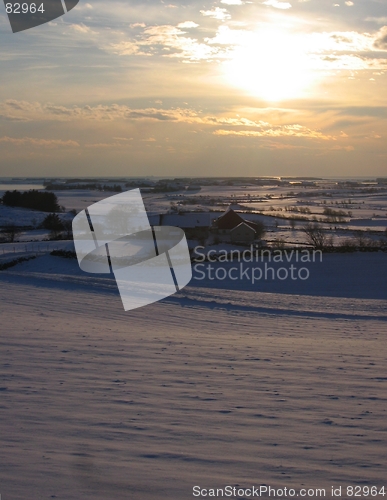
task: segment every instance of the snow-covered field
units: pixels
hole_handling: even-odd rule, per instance
[[[352,242],[359,246],[358,241],[360,237],[370,245],[385,245],[387,240],[387,184],[375,182],[360,182],[354,180],[346,183],[330,180],[312,181],[285,181],[279,185],[273,185],[267,179],[268,185],[256,185],[255,179],[227,179],[219,180],[199,179],[196,190],[184,190],[184,179],[181,179],[182,188],[177,191],[153,192],[145,187],[142,192],[144,203],[149,215],[169,214],[168,218],[179,213],[191,212],[205,216],[214,221],[230,206],[248,220],[263,222],[267,230],[266,239],[268,245],[303,246],[308,242],[304,230],[307,222],[319,222],[327,238],[334,246],[338,247]],[[0,204],[0,241],[8,238],[3,235],[6,228],[13,225],[20,229],[14,241],[42,240],[50,238],[49,233],[38,234],[47,213],[29,209],[8,207]],[[61,189],[55,190],[59,205],[64,208],[59,217],[64,221],[71,221],[75,213],[115,193],[108,191],[81,189],[82,183],[75,185],[78,189]],[[0,197],[6,188],[13,189],[19,186],[19,190],[43,187],[38,179],[29,181],[25,179],[19,183],[0,184]],[[122,180],[120,184],[123,190],[130,189]]]
[[[0,227],[14,224],[21,228],[14,242],[0,244],[0,264],[19,258],[37,257],[0,272],[0,494],[1,500],[84,499],[185,500],[193,497],[193,487],[222,488],[228,485],[244,488],[266,484],[276,488],[326,488],[325,498],[331,498],[331,487],[354,485],[386,487],[387,397],[387,253],[324,254],[321,262],[287,262],[205,262],[195,264],[191,283],[179,293],[160,302],[125,314],[114,280],[110,276],[85,274],[78,268],[77,261],[48,255],[54,249],[73,250],[72,241],[45,241],[50,233],[39,227],[47,213],[0,205]],[[322,223],[326,231],[331,231],[336,243],[360,229],[374,241],[384,238],[387,218],[387,196],[382,188],[377,192],[337,188],[334,182],[311,188],[290,187],[264,186],[204,186],[197,192],[143,194],[149,214],[180,210],[198,211],[214,220],[230,203],[260,211],[247,217],[266,223],[268,242],[282,240],[290,245],[305,244],[301,218],[293,228],[287,218],[299,213],[294,208],[311,208],[305,219],[322,215],[326,207],[347,212],[346,223]],[[112,193],[71,189],[56,192],[60,204],[66,207],[65,220],[73,217],[69,210],[79,211]],[[278,268],[307,268],[309,279],[278,279]],[[230,245],[221,242],[206,249],[215,252]],[[197,204],[183,204],[191,195]],[[265,276],[265,266],[274,269]],[[246,500],[247,496],[231,497]]]
[[[387,301],[385,281],[387,267],[385,254],[329,255],[322,265],[313,267],[303,290],[278,283],[263,282],[257,287],[193,280],[187,288],[160,303],[125,313],[112,278],[87,275],[78,269],[76,261],[45,255],[0,273],[1,334],[0,341],[0,493],[3,500],[86,499],[183,500],[193,498],[193,486],[212,488],[238,485],[244,488],[265,484],[273,487],[326,488],[326,498],[331,498],[331,486],[364,485],[386,486],[387,404]]]

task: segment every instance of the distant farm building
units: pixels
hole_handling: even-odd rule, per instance
[[[150,215],[149,219],[151,226],[171,226],[178,227],[184,230],[187,238],[190,239],[206,239],[209,235],[209,229],[211,225],[211,216],[207,213],[192,213],[178,214],[164,214]]]
[[[230,231],[231,239],[232,243],[253,243],[256,238],[257,234],[255,230],[244,221]]]
[[[227,211],[214,222],[214,226],[217,230],[219,234],[230,234],[230,231],[235,228],[242,223],[244,223],[251,227],[254,231],[258,232],[260,229],[259,225],[253,222],[248,221],[243,218],[232,209],[228,209]]]
[[[198,213],[190,212],[183,214],[159,214],[149,215],[149,221],[152,226],[175,226],[184,229],[206,228],[207,230],[211,224],[211,218],[210,214],[206,213]]]
[[[228,208],[228,210],[211,224],[214,216],[209,213],[193,212],[189,212],[182,214],[173,213],[163,214],[152,214],[148,216],[151,226],[172,226],[184,229],[187,239],[203,241],[207,240],[210,236],[210,230],[215,235],[224,235],[225,240],[243,244],[253,242],[256,240],[260,240],[264,232],[264,225],[260,222],[257,223],[246,220],[238,214],[232,208]]]

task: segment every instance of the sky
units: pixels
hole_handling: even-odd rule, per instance
[[[387,176],[387,0],[381,0],[229,0],[207,1],[141,0],[80,0],[78,6],[64,16],[39,27],[13,34],[2,2],[0,9],[0,176],[282,176]]]

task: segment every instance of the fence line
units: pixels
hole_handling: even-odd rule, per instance
[[[33,242],[23,243],[15,242],[14,244],[10,243],[2,244],[0,246],[0,255],[12,254],[23,253],[29,253],[42,254],[56,250],[65,249],[68,245],[68,241],[61,243],[57,241],[53,242]]]

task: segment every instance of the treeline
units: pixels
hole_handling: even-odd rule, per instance
[[[121,185],[117,184],[112,185],[95,183],[79,184],[72,183],[70,184],[55,183],[51,183],[46,185],[45,189],[48,190],[94,190],[112,192],[122,192],[122,188]]]
[[[13,207],[19,207],[33,209],[45,212],[58,212],[61,210],[56,195],[51,192],[42,192],[35,190],[33,190],[22,192],[16,190],[12,191],[6,191],[2,198],[2,204]]]
[[[100,183],[102,179],[94,178],[70,178],[63,180],[63,183],[67,184],[80,183]],[[55,184],[55,182],[52,178],[51,180],[45,180],[44,179],[43,184],[46,188],[49,184]]]

